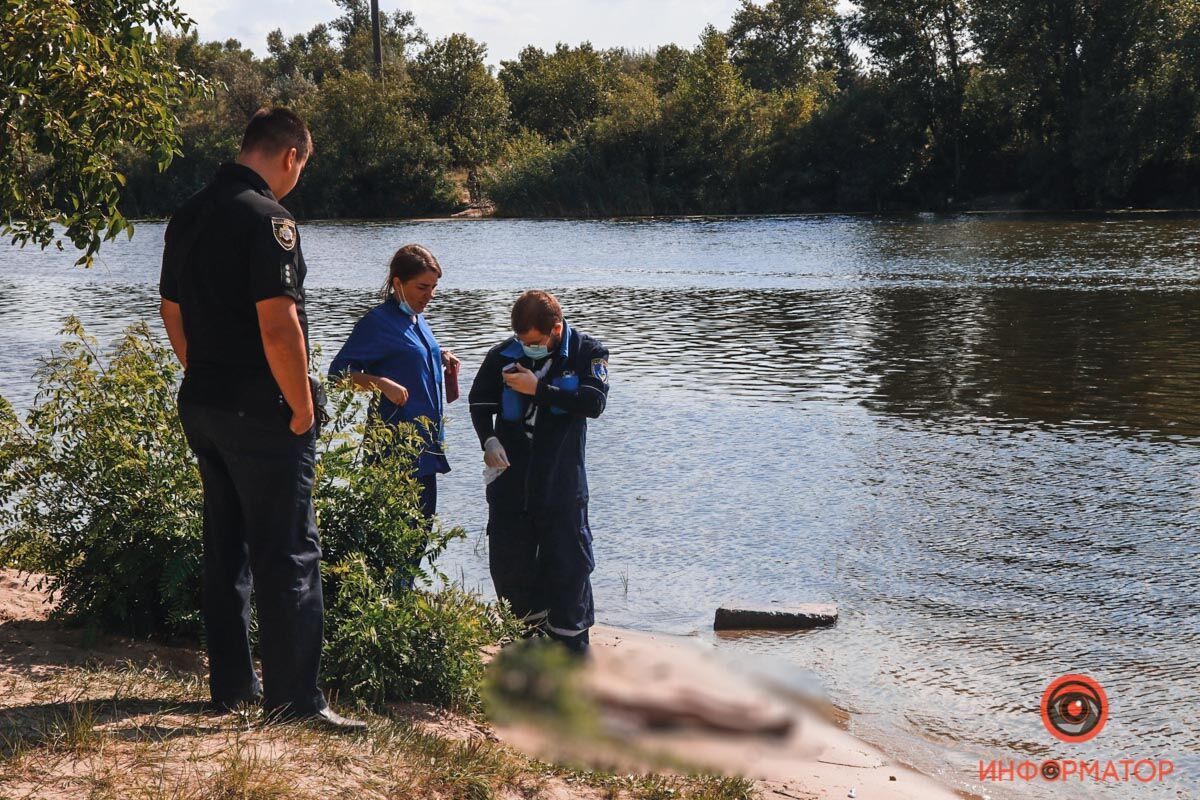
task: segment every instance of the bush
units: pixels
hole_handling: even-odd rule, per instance
[[[323,561],[332,565],[360,555],[377,579],[390,578],[397,587],[412,585],[417,580],[427,583],[432,579],[419,566],[422,559],[436,560],[450,542],[465,535],[461,528],[444,529],[437,525],[431,529],[420,510],[420,488],[411,471],[423,439],[414,425],[389,426],[365,424],[363,420],[364,396],[354,391],[348,382],[329,386],[331,420],[323,427],[318,443],[318,456],[314,486],[314,504],[321,534]],[[327,603],[336,596],[340,583],[334,576],[324,576]]]
[[[480,654],[483,647],[517,635],[520,625],[504,607],[488,607],[476,597],[451,586],[435,593],[386,591],[393,581],[375,574],[359,553],[331,569],[341,585],[327,625],[326,665],[330,687],[374,707],[396,700],[416,700],[468,710],[478,709],[484,668]]]
[[[38,369],[39,391],[23,425],[7,402],[0,401],[0,560],[49,575],[39,587],[60,594],[57,616],[92,628],[140,635],[196,633],[200,626],[199,601],[202,541],[200,480],[177,418],[173,394],[179,367],[152,341],[145,324],[129,329],[105,364],[77,319],[71,318],[63,330],[70,338]]]
[[[144,322],[130,327],[105,359],[74,317],[63,328],[68,340],[38,369],[39,391],[23,424],[7,401],[0,398],[0,562],[47,574],[40,588],[60,594],[56,617],[92,630],[145,636],[199,635],[202,535],[200,478],[177,417],[174,395],[180,370],[169,349],[156,343]],[[364,702],[417,699],[448,705],[475,706],[483,667],[481,648],[516,630],[510,614],[454,587],[425,590],[410,587],[446,583],[445,576],[427,574],[417,566],[421,558],[436,559],[463,530],[429,525],[419,511],[419,487],[411,470],[421,439],[416,427],[368,424],[365,397],[344,384],[329,387],[331,419],[319,436],[314,498],[326,565],[323,571],[328,638],[325,682]]]
[[[545,729],[553,730],[556,736],[594,736],[599,734],[599,711],[593,697],[585,688],[579,659],[553,640],[538,637],[517,642],[499,653],[489,666],[481,689],[488,718],[500,724],[529,722]]]

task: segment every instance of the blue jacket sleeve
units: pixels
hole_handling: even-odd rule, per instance
[[[370,312],[356,323],[351,333],[342,347],[331,363],[328,371],[330,379],[336,379],[345,373],[351,371],[372,373],[372,366],[386,357],[387,347],[378,320],[373,313]]]
[[[605,411],[609,386],[607,349],[597,341],[591,339],[583,345],[575,358],[574,369],[580,380],[578,392],[566,392],[554,386],[546,379],[539,381],[534,403],[541,405],[553,405],[570,413],[596,419]]]

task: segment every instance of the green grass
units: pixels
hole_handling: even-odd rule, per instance
[[[519,753],[480,734],[465,738],[437,735],[403,719],[368,714],[370,733],[353,737],[330,735],[305,724],[265,725],[256,709],[218,716],[200,712],[206,689],[200,676],[129,664],[124,667],[68,669],[44,683],[38,699],[15,709],[0,708],[0,786],[20,788],[22,797],[39,797],[41,789],[96,800],[369,800],[398,797],[449,800],[491,800],[503,796],[539,798],[552,788],[586,787],[586,794],[612,800],[751,800],[754,786],[744,779],[710,776],[617,774],[556,766]]]
[[[273,764],[265,760],[256,752],[239,743],[222,757],[219,771],[211,777],[206,786],[200,787],[195,800],[283,800],[295,796],[296,789],[293,783],[287,780]]]

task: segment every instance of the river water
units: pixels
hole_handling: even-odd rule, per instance
[[[550,288],[559,295],[571,324],[599,337],[612,350],[610,407],[589,433],[598,617],[604,623],[709,638],[715,604],[728,599],[837,602],[842,616],[836,628],[809,634],[717,637],[716,646],[803,685],[816,683],[852,715],[851,730],[958,786],[994,797],[1192,796],[1200,779],[1200,221],[1151,215],[1064,219],[1017,217],[816,217],[610,221],[454,221],[302,224],[313,338],[327,364],[356,319],[373,304],[392,250],[407,242],[423,242],[439,257],[446,273],[428,316],[441,341],[466,362],[464,393],[485,350],[505,336],[508,306],[522,288]],[[103,342],[137,319],[155,320],[162,223],[141,223],[133,240],[109,245],[91,272],[71,267],[72,255],[0,247],[0,378],[3,394],[21,407],[32,400],[35,359],[51,350],[63,315],[74,312]],[[448,409],[451,472],[442,482],[441,516],[469,531],[442,562],[443,569],[489,595],[479,455],[464,402]],[[978,781],[980,759],[1170,759],[1177,773],[1164,785],[1004,784]],[[1112,707],[1106,729],[1086,745],[1063,745],[1043,729],[1037,705],[1048,682],[1065,673],[1085,673],[1103,684]]]

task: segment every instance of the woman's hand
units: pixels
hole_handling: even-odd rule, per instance
[[[453,373],[457,373],[461,365],[460,360],[450,351],[442,350],[442,362],[444,367],[449,371]]]
[[[387,399],[397,406],[403,406],[408,402],[409,396],[408,390],[403,386],[389,379],[379,379],[379,387],[381,391]]]

